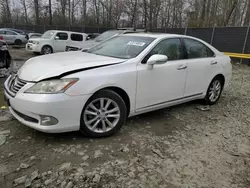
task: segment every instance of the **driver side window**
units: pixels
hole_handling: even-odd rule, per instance
[[[143,60],[142,63],[145,64],[146,64],[147,60],[153,55],[157,54],[166,55],[170,61],[173,60],[179,60],[184,58],[184,54],[182,45],[180,39],[176,38],[171,38],[173,39],[166,39],[159,42],[151,51]]]

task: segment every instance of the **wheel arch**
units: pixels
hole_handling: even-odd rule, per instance
[[[119,87],[115,86],[108,86],[103,88],[102,88],[96,91],[92,94],[92,96],[102,90],[111,90],[118,94],[123,100],[125,103],[127,110],[127,115],[128,117],[130,113],[131,105],[129,96],[125,90]]]
[[[222,80],[222,87],[224,87],[225,81],[225,76],[224,75],[220,73],[221,74],[217,74],[216,77],[215,75],[211,81],[211,83],[213,79],[214,80],[216,78],[218,78]]]

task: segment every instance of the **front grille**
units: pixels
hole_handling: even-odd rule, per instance
[[[10,79],[9,84],[9,89],[12,93],[16,95],[17,92],[27,84],[27,82],[18,78],[17,74],[15,77],[14,75],[12,79]]]
[[[33,123],[37,123],[40,122],[36,119],[21,113],[16,110],[12,108],[13,111],[20,117],[26,121],[28,121]]]

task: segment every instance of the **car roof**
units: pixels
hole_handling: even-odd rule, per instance
[[[166,33],[147,33],[140,32],[136,33],[129,33],[124,35],[134,36],[147,37],[156,38],[171,37],[171,38],[174,37],[183,37],[187,35],[170,34]]]
[[[81,34],[85,34],[87,33],[77,32],[72,31],[58,30],[48,30],[45,32],[49,31],[54,32],[62,32],[75,33]]]

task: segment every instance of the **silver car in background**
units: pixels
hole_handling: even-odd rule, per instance
[[[2,38],[2,40],[6,41],[7,44],[12,44],[19,45],[27,43],[27,39],[26,35],[23,35],[19,33],[12,30],[4,29],[0,29],[0,38]]]

